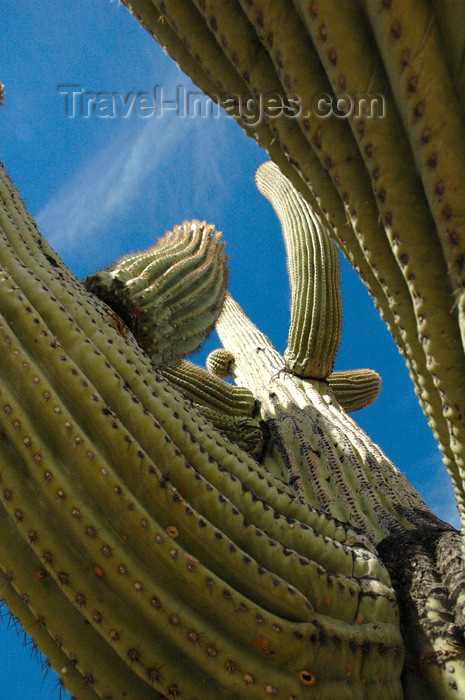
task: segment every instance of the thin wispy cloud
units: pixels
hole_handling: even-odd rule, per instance
[[[205,139],[205,120],[200,118],[181,118],[175,113],[168,113],[158,118],[124,120],[116,135],[99,150],[90,154],[62,187],[35,216],[40,229],[53,247],[68,260],[79,247],[107,230],[116,219],[126,216],[137,201],[140,191],[149,182],[153,182],[154,196],[161,198],[166,209],[180,185],[179,177],[173,191],[168,186],[162,194],[156,185],[174,163],[179,172],[185,169],[185,177],[198,184],[192,204],[201,209],[204,201],[208,201],[210,188],[215,188],[216,203],[222,188],[222,178],[221,169],[217,163],[225,142],[224,133],[226,118],[215,120],[217,139]]]
[[[51,245],[57,247],[79,245],[85,237],[91,236],[103,226],[107,225],[127,208],[137,191],[142,181],[158,168],[174,148],[176,127],[174,120],[164,120],[150,119],[137,125],[131,132],[116,137],[100,151],[92,154],[62,188],[38,213],[36,218],[40,228],[45,232]]]

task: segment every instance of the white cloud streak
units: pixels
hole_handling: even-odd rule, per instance
[[[176,122],[172,119],[154,119],[145,121],[131,133],[115,138],[99,152],[93,154],[64,186],[38,213],[36,218],[39,226],[45,233],[51,245],[57,248],[82,244],[83,238],[90,236],[103,226],[106,226],[129,206],[136,193],[141,182],[150,176],[170,154],[179,138],[175,140]]]
[[[227,118],[208,119],[209,138],[205,138],[207,125],[204,118],[181,117],[174,111],[165,111],[163,115],[140,118],[119,119],[114,137],[101,148],[83,160],[82,164],[63,186],[39,211],[35,217],[40,229],[57,252],[66,250],[68,254],[76,251],[87,240],[108,227],[118,216],[122,216],[130,209],[137,197],[138,191],[155,171],[163,172],[176,161],[182,165],[183,156],[188,157],[192,171],[189,175],[199,183],[199,195],[202,188],[207,202],[208,198],[206,191],[209,182],[214,182],[217,188],[221,186],[221,176],[218,166],[213,166],[226,147],[224,136]],[[163,89],[167,99],[176,95],[176,89],[182,85],[187,92],[191,90],[198,91],[175,67],[165,75]]]

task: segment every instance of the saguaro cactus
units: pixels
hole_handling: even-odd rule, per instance
[[[304,109],[292,119],[236,118],[268,151],[279,168],[267,163],[256,178],[282,222],[292,289],[291,322],[287,349],[282,357],[225,290],[224,253],[211,228],[197,222],[186,224],[148,253],[131,257],[82,287],[42,239],[3,169],[0,175],[0,595],[47,656],[67,688],[78,698],[309,698],[459,698],[465,694],[464,579],[458,532],[435,518],[405,478],[346,413],[376,398],[380,379],[368,370],[332,371],[341,329],[337,260],[330,232],[364,279],[407,362],[423,408],[443,453],[464,516],[463,246],[461,237],[464,127],[461,113],[463,35],[450,29],[463,17],[463,5],[437,0],[321,1],[211,0],[133,0],[130,8],[206,92],[213,96],[279,93],[287,104],[297,94]],[[385,99],[385,120],[352,113],[344,120],[311,118],[314,95],[365,92],[367,88]],[[183,359],[203,339],[214,321],[226,350],[209,359],[207,372]],[[234,388],[219,381],[226,373],[234,378]]]
[[[463,69],[465,8],[462,2],[445,0],[279,0],[271,3],[266,0],[132,0],[126,3],[139,21],[160,42],[198,86],[217,101],[234,92],[236,99],[230,110],[249,135],[257,139],[314,210],[331,225],[331,234],[364,282],[405,359],[422,409],[436,438],[452,480],[462,521],[465,517],[464,454],[465,379],[463,294],[465,267],[463,224],[465,215],[463,191],[465,172],[464,73]],[[287,110],[281,116],[259,109],[269,95],[280,96],[283,106],[299,103],[301,110]],[[253,97],[256,102],[256,114],[251,117],[237,106]],[[321,113],[320,98],[342,118]]]
[[[273,165],[261,170],[272,200],[277,191],[281,211],[290,210],[297,249],[306,239],[315,268],[314,282],[291,274],[297,258],[288,256],[294,296],[290,342],[300,348],[303,366],[318,367],[318,377],[296,375],[228,295],[216,327],[235,359],[230,369],[238,387],[224,387],[224,401],[218,391],[219,379],[184,362],[158,369],[113,311],[78,283],[40,236],[3,170],[0,181],[0,306],[1,508],[0,565],[3,599],[47,655],[65,685],[77,698],[221,698],[400,697],[404,649],[395,594],[375,548],[386,537],[386,561],[393,552],[389,539],[415,536],[415,526],[435,540],[449,536],[451,562],[457,564],[457,532],[434,517],[408,482],[344,412],[319,368],[329,375],[337,343],[328,342],[340,324],[338,294],[323,294],[324,268],[332,285],[337,285],[336,263],[323,226],[310,217],[305,203]],[[417,666],[407,668],[403,684],[442,697],[462,692],[464,656],[456,624],[462,611],[462,568],[444,572],[439,553],[426,569],[437,581],[418,602],[416,582],[402,582],[406,612],[416,611],[421,619],[411,626],[407,655],[423,662],[421,680]],[[240,442],[220,421],[245,416],[267,427],[259,436],[261,464],[252,459],[254,438]],[[300,300],[306,291],[325,306],[318,344]],[[217,414],[211,423],[195,404]],[[416,551],[421,571],[425,569],[421,547]]]

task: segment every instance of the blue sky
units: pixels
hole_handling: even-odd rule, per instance
[[[0,11],[0,82],[5,83],[6,97],[0,116],[2,135],[0,156],[45,237],[79,278],[91,273],[125,253],[151,245],[163,232],[186,219],[205,219],[223,233],[229,257],[230,292],[282,353],[287,339],[290,296],[279,224],[266,200],[255,190],[254,171],[268,157],[229,117],[183,117],[167,109],[162,116],[140,117],[134,111],[126,118],[67,116],[65,98],[58,86],[75,85],[90,93],[153,93],[156,85],[163,101],[174,100],[178,89],[199,92],[124,8],[105,0],[3,0]],[[448,477],[434,440],[417,403],[404,363],[363,287],[347,263],[342,264],[344,328],[336,369],[367,367],[377,370],[383,379],[383,389],[377,403],[353,416],[403,472],[437,514],[458,526],[458,518]],[[44,680],[40,668],[6,620],[0,626],[0,656],[3,698],[50,700],[60,697],[53,673]],[[213,336],[193,360],[202,364],[207,353],[219,344]]]

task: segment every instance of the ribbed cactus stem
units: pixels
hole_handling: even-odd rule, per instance
[[[342,408],[348,413],[360,410],[372,404],[377,398],[381,389],[381,378],[378,373],[373,370],[367,369],[359,369],[357,370],[350,370],[336,371],[328,376],[328,384]]]
[[[337,250],[326,229],[324,223],[315,216],[305,200],[301,197],[273,163],[266,163],[257,170],[256,182],[259,189],[271,203],[280,220],[286,248],[291,291],[291,320],[287,347],[284,356],[289,370],[299,376],[325,379],[332,371],[336,354],[339,346],[342,327],[342,309],[339,282],[339,263]]]
[[[275,459],[281,459],[289,482],[299,489],[312,504],[319,504],[333,516],[359,527],[376,542],[401,525],[408,528],[423,518],[427,521],[430,516],[427,507],[405,478],[368,437],[340,408],[332,406],[333,401],[324,382],[299,379],[286,370],[284,360],[275,350],[268,339],[253,325],[236,302],[227,294],[222,313],[216,325],[218,333],[224,345],[234,353],[236,360],[234,378],[239,385],[246,386],[260,399],[263,419],[267,422],[272,438],[271,443]]]
[[[394,0],[380,12],[370,1],[363,3],[390,81],[395,101],[411,146],[415,161],[437,229],[438,239],[442,248],[452,286],[457,293],[462,293],[465,281],[465,243],[462,235],[465,207],[462,194],[456,184],[465,180],[465,126],[462,107],[446,60],[440,31],[432,4],[427,0]],[[465,326],[460,318],[461,329],[465,348]],[[402,61],[402,56],[408,56],[407,60]]]
[[[465,46],[465,36],[462,29],[465,23],[465,7],[461,0],[430,0],[435,13],[435,17],[440,29],[442,42],[449,67],[456,90],[456,95],[461,102],[463,108],[465,109],[465,73],[463,63],[463,58]]]
[[[214,227],[203,222],[191,221],[177,227],[158,241],[156,245],[143,252],[128,256],[119,261],[115,265],[84,280],[86,287],[110,305],[126,323],[155,364],[171,364],[197,349],[209,334],[220,311],[226,288],[227,271],[225,264],[224,243],[219,241],[221,234],[215,232]]]
[[[220,378],[226,378],[231,376],[232,367],[234,363],[234,355],[229,351],[222,348],[218,348],[211,352],[206,359],[206,367],[208,372]]]
[[[210,408],[215,409],[232,416],[241,416],[248,417],[252,415],[255,405],[255,399],[252,393],[246,388],[232,386],[222,381],[202,368],[188,361],[182,360],[174,365],[162,368],[162,372],[170,381],[186,398]]]

